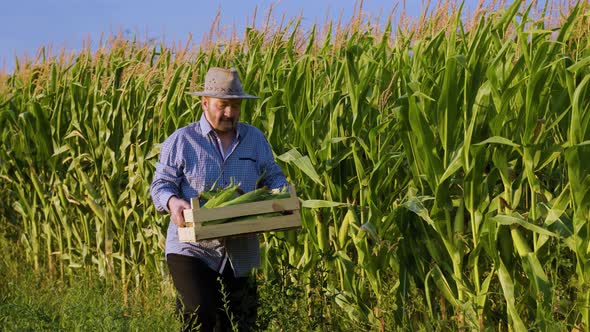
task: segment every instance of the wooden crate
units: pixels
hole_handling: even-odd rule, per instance
[[[179,242],[195,242],[201,240],[220,238],[230,236],[290,229],[301,227],[300,203],[296,195],[294,187],[291,186],[289,198],[269,200],[242,204],[224,207],[207,209],[200,209],[198,198],[191,199],[191,209],[184,209],[185,227],[178,227]],[[271,212],[286,212],[281,216],[271,217],[209,225],[203,225],[202,223],[207,221],[244,216],[262,214]]]

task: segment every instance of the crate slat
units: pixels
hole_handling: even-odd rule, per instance
[[[203,222],[221,219],[231,218],[273,212],[291,211],[299,208],[299,203],[298,199],[288,198],[279,199],[256,202],[242,204],[218,208],[185,210],[185,222]]]
[[[179,241],[182,242],[192,242],[196,241],[195,228],[193,227],[179,227],[178,229],[178,233]]]
[[[301,227],[301,222],[299,212],[293,213],[293,214],[274,217],[249,220],[223,224],[204,226],[200,228],[198,234],[195,234],[195,241],[212,239],[236,235],[242,235],[270,231],[277,231]]]

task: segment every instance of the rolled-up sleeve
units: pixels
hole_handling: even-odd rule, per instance
[[[150,191],[153,202],[157,210],[162,213],[167,213],[169,210],[167,204],[170,197],[175,196],[180,197],[180,183],[182,179],[181,162],[176,159],[177,144],[175,137],[171,137],[163,143],[161,147],[159,163],[157,162],[153,180],[150,187]]]

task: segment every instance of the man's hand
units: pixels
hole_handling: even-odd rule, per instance
[[[172,196],[168,201],[168,207],[173,221],[177,226],[182,227],[185,225],[183,211],[185,209],[190,209],[191,207],[190,203],[186,201],[175,196]]]

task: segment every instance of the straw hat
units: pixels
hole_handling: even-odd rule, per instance
[[[211,97],[225,99],[248,99],[259,98],[259,97],[244,93],[237,71],[235,68],[228,69],[215,67],[211,67],[208,71],[205,78],[205,82],[204,91],[188,92],[188,93],[193,95]]]

